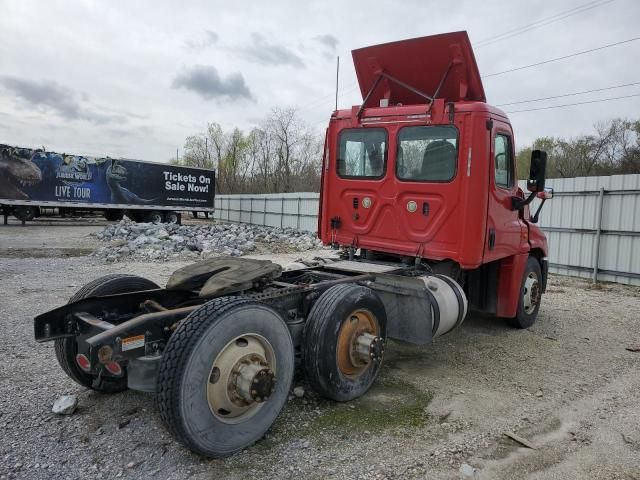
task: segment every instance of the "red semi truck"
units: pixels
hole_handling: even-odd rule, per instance
[[[363,48],[352,52],[364,103],[332,114],[326,134],[318,231],[321,239],[341,252],[334,262],[285,270],[269,261],[227,257],[215,258],[176,270],[163,289],[148,279],[129,275],[108,275],[87,284],[63,306],[34,318],[36,341],[54,341],[58,363],[73,380],[89,388],[110,393],[128,388],[155,393],[163,422],[179,441],[199,454],[216,457],[231,454],[260,439],[279,414],[288,396],[295,368],[302,367],[311,386],[323,396],[344,402],[367,393],[381,367],[387,337],[423,346],[460,325],[470,309],[501,317],[520,329],[531,326],[536,319],[547,278],[547,242],[528,206],[537,195],[544,202],[552,193],[544,189],[545,152],[533,152],[527,196],[517,187],[513,133],[505,113],[486,104],[480,77],[466,32],[458,32]]]

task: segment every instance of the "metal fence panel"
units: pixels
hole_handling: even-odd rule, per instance
[[[640,285],[640,174],[554,179],[547,180],[547,186],[554,188],[554,198],[546,203],[540,216],[539,224],[548,236],[550,269],[554,273],[628,284]],[[254,195],[218,195],[215,200],[215,218],[225,221],[243,222],[274,227],[291,228],[313,232],[317,231],[318,193],[297,193]],[[536,198],[530,207],[534,212],[540,202]],[[520,186],[526,191],[526,182],[520,182]]]
[[[540,216],[540,225],[547,235],[549,242],[549,257],[552,272],[582,277],[635,285],[640,285],[640,174],[628,175],[598,176],[547,180],[547,186],[554,188],[554,198],[546,204]],[[535,200],[531,208],[536,209],[539,201]],[[526,191],[525,181],[519,184]]]

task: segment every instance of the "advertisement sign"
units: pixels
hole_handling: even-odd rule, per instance
[[[92,203],[124,205],[152,205],[193,209],[197,207],[213,208],[215,178],[214,171],[131,160],[71,155],[0,145],[0,199],[57,202]]]

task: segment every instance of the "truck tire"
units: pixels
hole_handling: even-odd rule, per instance
[[[348,401],[364,395],[373,383],[381,366],[386,336],[386,314],[384,306],[376,293],[367,287],[351,284],[332,286],[321,295],[310,311],[304,330],[304,366],[307,377],[313,388],[322,395],[337,401]]]
[[[123,219],[124,213],[122,210],[115,209],[111,209],[109,210],[105,210],[103,214],[105,219],[108,221],[119,221]]]
[[[36,207],[23,205],[19,205],[13,208],[13,213],[14,217],[21,221],[30,221],[34,219],[38,213]]]
[[[158,224],[163,223],[164,219],[162,212],[158,211],[151,211],[145,215],[145,220],[150,223]]]
[[[540,264],[536,258],[530,256],[527,261],[520,291],[520,296],[516,316],[507,320],[512,327],[523,329],[531,327],[537,319],[541,301],[542,293],[542,276]]]
[[[250,445],[261,438],[276,419],[287,400],[294,371],[294,351],[292,339],[286,323],[274,309],[258,302],[238,297],[223,297],[208,302],[190,314],[177,328],[169,340],[162,356],[157,382],[157,403],[162,420],[177,440],[193,451],[209,457],[225,457]]]
[[[165,213],[165,222],[169,224],[181,224],[181,216],[179,212],[169,211]]]
[[[58,363],[69,377],[82,386],[104,393],[115,393],[127,389],[126,368],[124,377],[117,378],[103,375],[99,378],[82,371],[76,363],[77,345],[75,338],[68,337],[55,340],[55,352]],[[108,295],[159,288],[157,284],[147,279],[138,276],[122,274],[110,274],[94,280],[86,284],[69,299],[68,303],[72,303],[82,299],[94,296]]]

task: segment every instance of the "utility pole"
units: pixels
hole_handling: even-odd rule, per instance
[[[205,166],[208,166],[209,164],[208,144],[208,136],[209,135],[205,136]]]
[[[178,153],[179,149],[177,147],[176,152],[176,163],[179,163],[179,158]]]
[[[339,56],[337,56],[337,61],[336,76],[336,80],[335,99],[335,109],[337,112],[338,106],[338,99],[339,79]]]

